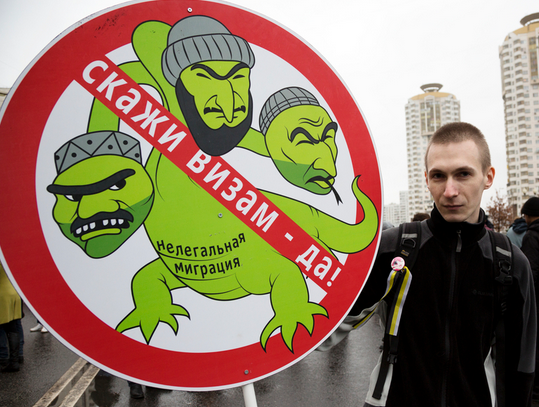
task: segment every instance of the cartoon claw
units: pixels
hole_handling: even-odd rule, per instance
[[[128,314],[118,325],[116,329],[119,333],[139,326],[148,344],[160,321],[167,324],[172,328],[176,335],[178,331],[178,323],[174,315],[181,315],[190,318],[189,312],[184,307],[172,303],[172,298],[170,290],[183,287],[185,285],[168,273],[166,267],[159,258],[140,269],[132,280],[132,292],[135,305],[135,309]]]
[[[159,322],[163,322],[169,325],[176,335],[178,333],[179,325],[174,315],[182,315],[190,318],[188,311],[183,307],[175,304],[171,304],[166,307],[160,308],[159,313],[149,312],[145,312],[137,308],[130,313],[120,322],[116,328],[118,332],[122,333],[130,329],[140,327],[141,330],[147,343],[149,343],[153,334],[155,331]]]
[[[309,302],[299,309],[295,309],[285,315],[278,316],[276,315],[268,322],[261,335],[260,342],[264,350],[266,350],[266,345],[269,338],[276,329],[281,328],[281,335],[284,342],[290,351],[293,352],[293,339],[299,325],[303,325],[311,335],[314,328],[314,315],[321,315],[328,317],[327,309],[317,304]]]

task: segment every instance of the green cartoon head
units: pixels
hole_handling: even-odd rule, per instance
[[[84,134],[71,140],[59,149],[55,155],[56,167],[58,174],[53,183],[46,188],[57,197],[53,212],[53,217],[66,237],[81,247],[87,255],[93,258],[102,258],[114,252],[139,228],[146,218],[152,206],[154,195],[152,181],[141,164],[140,146],[137,140],[123,133],[106,131]]]
[[[266,145],[271,158],[282,176],[291,183],[316,194],[327,194],[332,191],[336,194],[337,200],[341,201],[333,187],[337,173],[336,168],[337,148],[335,139],[338,126],[321,106],[313,95],[304,89],[295,87],[291,87],[280,90],[268,98],[261,111],[260,118],[260,130],[265,136]]]
[[[168,35],[168,46],[163,53],[162,62],[163,73],[168,82],[175,87],[177,98],[188,127],[198,146],[206,153],[214,156],[225,154],[238,144],[250,128],[252,120],[252,97],[250,91],[250,71],[254,64],[254,55],[248,43],[242,38],[234,35],[220,22],[212,18],[204,16],[190,16],[181,20],[173,26]]]

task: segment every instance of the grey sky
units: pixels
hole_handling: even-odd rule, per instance
[[[365,115],[375,141],[384,184],[384,203],[398,202],[398,192],[407,189],[407,175],[404,107],[410,97],[422,92],[419,87],[424,83],[436,82],[444,84],[442,91],[454,94],[461,102],[461,119],[472,123],[484,132],[491,147],[494,165],[497,171],[493,189],[485,195],[484,204],[496,189],[504,191],[507,178],[505,152],[503,109],[498,48],[508,33],[521,27],[519,20],[526,15],[539,11],[539,2],[530,0],[456,0],[449,2],[426,0],[332,0],[236,0],[234,4],[247,8],[274,20],[294,32],[316,49],[334,68],[347,85]],[[0,27],[0,87],[11,87],[23,70],[53,38],[78,21],[93,13],[122,2],[111,0],[0,0],[0,15],[4,18]]]

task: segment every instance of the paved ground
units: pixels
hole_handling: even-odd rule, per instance
[[[378,357],[381,333],[375,319],[359,331],[355,331],[343,342],[328,352],[314,352],[298,363],[284,371],[254,384],[258,407],[329,407],[337,406],[354,407],[363,406],[370,373]],[[26,316],[23,320],[26,341],[24,350],[25,360],[19,373],[0,373],[0,407],[33,407],[76,361],[80,358],[66,348],[50,334],[30,333],[29,329],[35,325],[35,319],[27,309]],[[130,399],[127,382],[100,371],[74,406],[79,407],[170,407],[186,406],[201,407],[244,407],[243,393],[240,388],[209,392],[189,392],[144,388],[145,398],[140,400]],[[60,406],[66,394],[72,387],[68,386],[66,391],[47,406]],[[539,407],[537,402],[533,407]]]
[[[14,373],[0,373],[0,407],[22,407],[33,406],[39,399],[74,363],[79,358],[60,343],[50,334],[30,333],[29,329],[36,325],[36,320],[29,310],[25,307],[25,316],[22,321],[25,335],[25,344],[24,349],[25,361],[21,366],[20,372]]]
[[[375,320],[359,331],[353,332],[349,338],[328,352],[314,352],[301,361],[284,371],[255,383],[255,389],[258,407],[275,407],[301,406],[318,407],[339,406],[354,407],[363,405],[370,373],[379,355],[381,332]],[[29,329],[35,325],[35,319],[28,310],[23,321],[25,333],[25,361],[19,373],[0,374],[0,407],[32,407],[48,390],[79,358],[61,344],[50,334],[30,333]],[[130,399],[128,384],[124,381],[100,371],[76,406],[122,407],[124,406],[143,407],[191,406],[196,407],[239,407],[244,406],[243,394],[240,388],[209,392],[189,392],[144,388],[145,398],[141,400]],[[60,401],[52,405],[60,405]]]

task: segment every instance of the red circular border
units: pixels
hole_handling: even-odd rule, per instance
[[[273,22],[243,9],[208,1],[161,0],[129,4],[91,17],[81,25],[76,25],[54,41],[29,67],[19,80],[6,101],[0,126],[0,182],[4,198],[0,207],[0,244],[8,270],[28,303],[65,343],[82,356],[109,370],[132,379],[177,389],[204,390],[232,387],[251,382],[274,373],[299,360],[324,339],[350,308],[366,278],[376,251],[378,238],[364,251],[349,256],[343,275],[335,281],[331,290],[340,295],[327,295],[322,304],[331,312],[331,319],[316,316],[315,329],[312,337],[302,328],[298,329],[294,341],[294,354],[288,350],[278,335],[269,340],[266,354],[258,344],[223,352],[203,353],[174,352],[145,345],[120,334],[100,320],[83,305],[62,278],[49,252],[39,221],[35,187],[36,160],[42,132],[55,103],[75,77],[88,63],[113,50],[130,42],[133,29],[142,22],[151,19],[173,24],[187,15],[207,15],[218,19],[233,33],[268,50],[293,65],[317,88],[331,108],[347,140],[355,173],[361,175],[359,186],[373,201],[377,208],[381,208],[381,181],[374,146],[363,118],[351,95],[334,72],[313,50],[292,34]],[[359,210],[358,221],[363,216]]]

